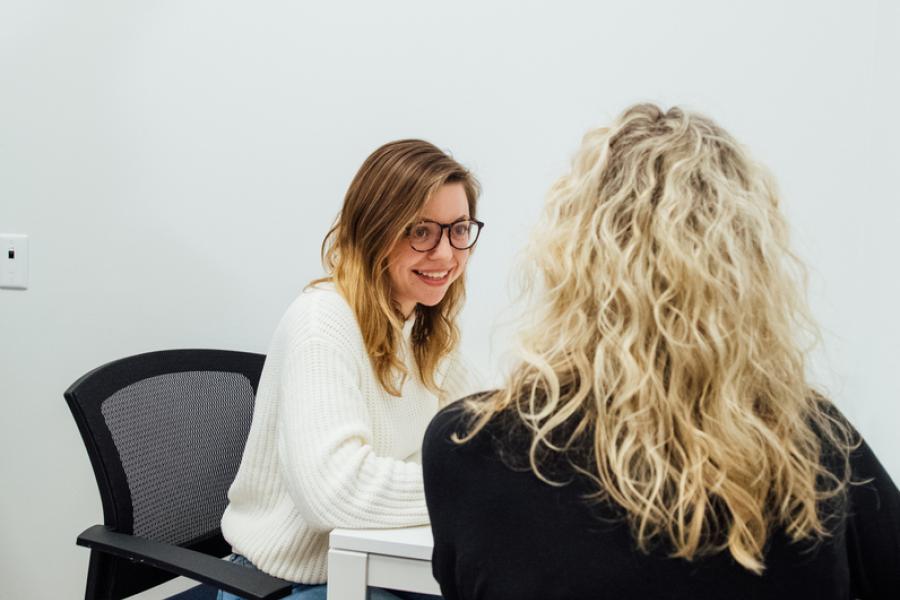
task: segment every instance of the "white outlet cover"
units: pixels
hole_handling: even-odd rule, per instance
[[[11,289],[28,289],[28,236],[20,234],[0,234],[0,288]]]

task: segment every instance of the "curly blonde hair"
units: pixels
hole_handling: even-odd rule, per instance
[[[805,355],[819,336],[805,304],[802,285],[804,269],[788,246],[788,230],[772,179],[729,134],[706,117],[674,108],[666,112],[651,104],[629,107],[610,128],[588,131],[568,173],[551,188],[543,216],[524,259],[530,319],[520,330],[519,362],[501,391],[467,404],[474,422],[460,443],[468,441],[499,413],[515,414],[531,435],[528,458],[531,469],[547,483],[560,484],[542,471],[545,457],[562,455],[597,484],[597,497],[623,508],[639,547],[646,552],[655,539],[669,541],[673,556],[689,559],[727,549],[747,570],[762,573],[764,545],[774,525],[780,525],[795,540],[828,536],[822,501],[842,493],[846,484],[850,433],[826,400],[812,389],[805,376]],[[823,455],[833,449],[844,469],[837,474],[823,465]],[[586,442],[587,454],[572,451]]]

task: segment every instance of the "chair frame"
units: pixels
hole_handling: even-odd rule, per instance
[[[104,524],[90,527],[79,535],[76,544],[92,549],[85,596],[86,600],[116,600],[138,593],[181,575],[252,600],[274,600],[290,594],[293,583],[220,559],[232,551],[218,529],[178,546],[133,536],[133,511],[127,478],[112,437],[101,410],[104,401],[119,390],[145,379],[160,375],[192,371],[223,371],[243,374],[250,382],[256,395],[265,355],[225,350],[190,349],[150,352],[116,360],[90,371],[71,385],[64,394],[87,450],[101,496]]]

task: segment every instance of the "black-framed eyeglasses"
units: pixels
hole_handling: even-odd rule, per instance
[[[448,241],[453,248],[463,250],[472,248],[478,239],[480,230],[484,227],[484,223],[476,220],[469,219],[456,221],[448,224],[444,224],[429,220],[422,220],[408,227],[405,232],[411,247],[418,252],[429,252],[438,246],[445,230],[448,232]]]

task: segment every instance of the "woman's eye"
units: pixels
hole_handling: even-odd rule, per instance
[[[428,238],[429,234],[429,227],[422,225],[413,227],[410,234],[412,238],[419,239],[424,239]]]
[[[469,231],[469,223],[457,223],[452,226],[451,232],[453,237],[461,239],[468,237]]]

